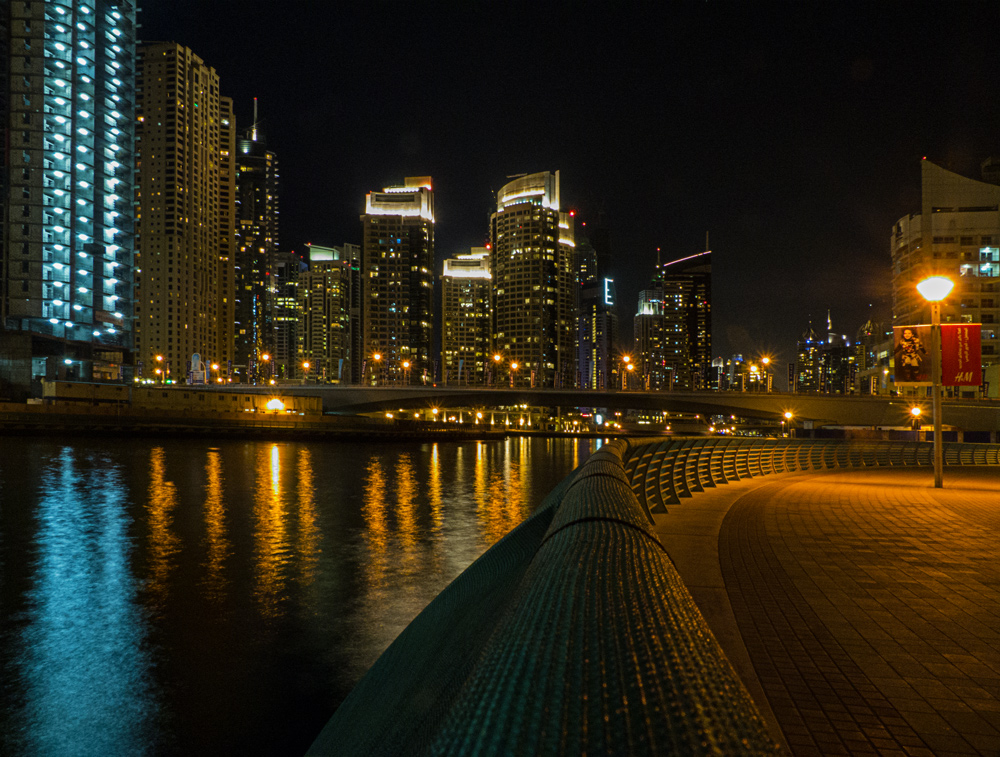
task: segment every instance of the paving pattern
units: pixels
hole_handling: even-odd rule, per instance
[[[932,488],[928,469],[881,469],[781,477],[742,493],[728,508],[718,532],[719,564],[732,612],[750,661],[791,753],[795,755],[1000,755],[1000,471],[994,468],[948,468],[943,491]]]

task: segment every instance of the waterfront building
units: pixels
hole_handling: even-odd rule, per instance
[[[932,275],[946,275],[956,284],[952,292],[941,304],[941,318],[944,323],[982,323],[982,361],[985,366],[1000,361],[1000,253],[1000,187],[988,181],[979,181],[953,173],[925,159],[921,163],[921,210],[899,219],[892,229],[890,247],[892,261],[893,325],[909,325],[930,322],[930,306],[917,292],[916,283]],[[996,180],[996,163],[988,160],[983,165],[983,178]]]
[[[298,346],[296,375],[326,383],[350,383],[352,354],[352,291],[361,250],[358,245],[346,244],[338,247],[309,246],[309,269],[299,274],[296,289],[299,320],[297,331]]]
[[[123,378],[132,359],[133,319],[134,212],[133,207],[136,8],[129,0],[94,0],[90,2],[40,0],[0,3],[0,145],[0,246],[0,380],[25,393],[33,379],[62,377],[108,379]]]
[[[256,383],[263,372],[271,372],[271,367],[262,365],[262,355],[276,353],[276,306],[275,257],[279,248],[279,166],[276,154],[267,148],[265,136],[257,121],[257,102],[254,98],[254,122],[237,142],[236,165],[236,199],[237,221],[236,229],[234,358],[239,376],[249,383]]]
[[[308,264],[293,252],[275,251],[272,275],[273,348],[268,360],[263,362],[269,363],[271,376],[277,379],[285,379],[299,377],[299,372],[297,356],[298,348],[298,327],[300,316],[297,294],[299,275],[308,270]]]
[[[444,260],[441,279],[441,298],[442,302],[441,329],[442,346],[441,355],[441,379],[446,384],[484,385],[489,372],[494,370],[490,351],[491,337],[490,307],[492,284],[490,269],[490,252],[488,248],[475,247],[468,253]]]
[[[658,265],[652,282],[640,295],[634,326],[637,358],[647,385],[652,389],[699,389],[707,387],[711,363],[711,250]]]
[[[385,188],[382,192],[370,192],[366,198],[366,212],[361,217],[363,228],[361,276],[362,283],[361,302],[363,339],[361,344],[362,382],[375,383],[426,380],[434,375],[434,362],[432,354],[433,328],[434,208],[431,177],[406,177],[402,186]]]
[[[494,278],[493,301],[493,345],[508,366],[519,365],[514,374],[515,382],[544,387],[572,386],[576,376],[576,316],[574,223],[571,214],[560,209],[560,177],[558,171],[522,175],[502,187],[497,196],[497,211],[491,215],[491,268]]]
[[[577,360],[578,372],[576,386],[586,389],[609,389],[620,385],[620,381],[616,381],[622,356],[616,346],[618,342],[618,321],[614,283],[610,278],[588,280],[580,287],[578,317]]]
[[[174,381],[183,381],[191,355],[226,366],[227,374],[233,360],[235,204],[235,122],[230,98],[221,97],[217,72],[189,49],[173,42],[156,42],[139,47],[137,139],[139,168],[136,201],[139,215],[136,248],[136,354],[145,367],[145,376],[150,378],[153,365],[163,365]]]

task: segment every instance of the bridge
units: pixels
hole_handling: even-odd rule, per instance
[[[930,417],[930,399],[889,396],[850,396],[815,394],[670,391],[599,391],[570,389],[492,388],[443,386],[379,387],[312,385],[298,386],[284,385],[279,389],[283,394],[321,396],[325,412],[363,413],[401,409],[426,410],[434,407],[451,408],[486,408],[525,405],[530,407],[599,408],[610,410],[662,411],[707,416],[721,415],[766,420],[780,420],[790,411],[798,425],[807,420],[815,425],[873,427],[896,427],[907,424],[913,405],[922,405],[925,417]],[[945,399],[942,410],[943,424],[965,431],[1000,432],[1000,402],[993,400],[967,399]],[[272,387],[240,387],[228,387],[241,392],[274,392]]]

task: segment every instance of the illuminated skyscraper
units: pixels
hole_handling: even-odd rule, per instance
[[[492,283],[488,248],[472,248],[469,254],[461,255],[444,261],[441,281],[442,291],[442,381],[447,384],[485,384],[490,358],[490,306]]]
[[[574,255],[574,223],[570,214],[560,210],[559,171],[520,176],[502,187],[497,196],[497,210],[491,217],[492,254],[491,267],[494,279],[493,324],[494,349],[502,353],[508,362],[517,362],[519,381],[545,387],[574,385],[577,370],[575,350],[576,314]]]
[[[659,265],[651,285],[640,294],[638,313],[634,322],[637,356],[641,361],[642,374],[649,388],[701,389],[707,387],[711,363],[711,250]]]
[[[139,48],[138,146],[139,184],[136,196],[139,213],[136,259],[136,354],[144,363],[147,378],[158,354],[166,358],[173,380],[182,381],[192,354],[227,367],[233,355],[233,310],[235,127],[231,100],[220,96],[218,74],[189,49],[174,43],[152,43]]]
[[[578,387],[588,389],[611,389],[621,384],[616,380],[619,356],[616,345],[618,340],[618,319],[615,304],[614,282],[610,278],[600,279],[591,279],[580,287],[578,326]]]
[[[237,142],[236,165],[237,175],[236,186],[237,208],[235,281],[235,365],[245,367],[237,370],[251,382],[256,381],[262,368],[259,356],[275,352],[275,287],[274,276],[275,258],[279,245],[279,180],[278,161],[274,152],[268,150],[264,135],[257,122],[257,103],[254,99],[254,123]]]
[[[0,337],[5,355],[0,378],[25,388],[33,377],[119,378],[132,346],[133,286],[133,144],[134,102],[135,5],[125,0],[39,0],[0,3],[0,122],[0,199],[3,203],[0,233]]]
[[[402,382],[405,378],[414,383],[433,376],[432,336],[433,332],[434,199],[430,177],[406,177],[403,185],[367,194],[366,212],[361,218],[363,226],[362,261],[362,327],[364,336],[361,359],[368,362],[362,381]],[[377,370],[373,360],[375,353],[379,355]]]
[[[307,264],[293,252],[276,252],[275,258],[272,287],[273,291],[274,345],[271,353],[269,370],[274,378],[293,378],[299,375],[297,368],[298,334],[298,327],[300,316],[297,294],[300,274],[308,270]]]
[[[298,345],[297,363],[310,362],[308,375],[320,381],[334,383],[350,383],[351,341],[351,310],[353,275],[360,253],[357,245],[348,244],[338,247],[309,246],[310,261],[308,270],[298,275],[297,291],[299,318],[297,333]]]
[[[924,159],[921,166],[922,206],[920,212],[899,219],[893,228],[890,243],[893,271],[893,325],[909,325],[930,322],[930,306],[916,291],[916,283],[932,275],[945,275],[955,283],[955,288],[941,306],[941,318],[944,323],[977,322],[982,324],[982,360],[984,365],[1000,362],[1000,204],[1000,186],[964,177],[946,170]],[[991,160],[983,164],[984,177],[995,178],[995,165]]]

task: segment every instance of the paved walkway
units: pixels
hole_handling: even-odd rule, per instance
[[[908,468],[783,475],[739,482],[700,493],[656,519],[658,533],[702,611],[775,732],[793,755],[1000,755],[1000,468],[947,468],[944,490],[934,490],[929,468]]]

